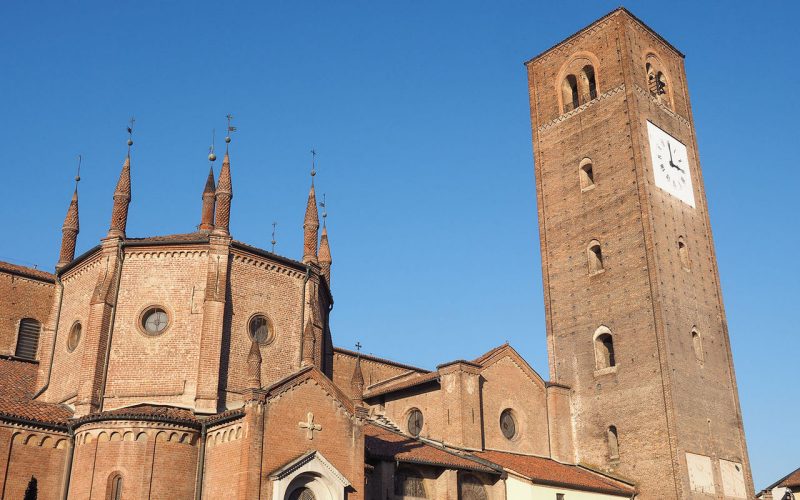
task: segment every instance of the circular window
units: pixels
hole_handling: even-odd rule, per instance
[[[264,314],[255,314],[250,319],[248,323],[248,331],[250,338],[260,344],[267,344],[273,341],[274,335],[273,329],[269,320]]]
[[[156,306],[146,308],[141,316],[141,325],[142,329],[147,335],[156,336],[161,334],[165,331],[169,324],[169,318],[166,312],[163,308]]]
[[[413,409],[409,412],[408,421],[408,432],[415,437],[420,435],[423,425],[423,416],[422,412],[418,409]]]
[[[512,412],[510,409],[506,409],[501,413],[500,420],[500,427],[503,434],[509,440],[515,437],[516,433],[516,423]]]
[[[67,340],[67,348],[68,352],[73,352],[76,348],[80,341],[82,333],[82,326],[80,322],[76,321],[71,328]]]

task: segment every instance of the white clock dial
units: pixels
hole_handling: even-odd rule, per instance
[[[648,121],[648,132],[654,178],[656,186],[694,208],[695,204],[692,182],[687,150],[685,145],[652,123]]]

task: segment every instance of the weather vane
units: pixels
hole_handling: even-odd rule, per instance
[[[225,139],[226,147],[226,153],[227,151],[228,145],[231,141],[230,133],[237,131],[236,127],[231,125],[231,122],[233,118],[234,118],[232,114],[228,114],[226,115],[227,123],[227,130]]]
[[[275,237],[277,222],[273,222],[272,225],[272,238],[271,242],[272,246],[272,253],[276,252],[275,251],[276,239]]]
[[[127,127],[127,131],[129,135],[129,138],[127,142],[128,148],[128,154],[130,154],[130,149],[133,144],[132,135],[135,122],[135,117],[132,116],[129,121],[129,125]]]
[[[323,199],[319,204],[319,205],[322,209],[323,227],[326,227],[326,219],[327,215],[326,202],[326,195],[327,194],[323,193]]]
[[[80,172],[82,160],[82,155],[78,153],[78,161],[77,172],[75,178],[75,188],[77,191],[77,187],[80,180]]]
[[[317,152],[313,147],[310,151],[310,152],[312,156],[312,169],[310,173],[310,174],[312,178],[312,186],[314,181],[314,177],[316,174],[315,164],[315,160],[317,153]]]
[[[212,140],[211,144],[209,148],[209,153],[208,158],[210,162],[214,162],[216,160],[215,149],[215,129],[212,129]]]

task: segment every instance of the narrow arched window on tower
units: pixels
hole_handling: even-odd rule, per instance
[[[695,356],[698,362],[703,363],[704,359],[704,355],[701,336],[700,335],[696,328],[693,328],[691,333],[692,337],[692,343]]]
[[[583,96],[582,101],[585,102],[595,99],[597,96],[597,89],[595,73],[593,66],[587,65],[583,67],[582,72],[581,72],[585,87],[584,89],[586,93]]]
[[[690,263],[689,259],[688,250],[684,239],[682,236],[678,238],[678,249],[681,266],[686,270],[690,270]]]
[[[594,187],[595,184],[592,160],[588,158],[581,161],[579,169],[579,174],[581,190],[584,191]]]
[[[109,500],[120,500],[123,498],[122,494],[123,484],[123,480],[122,475],[118,472],[113,472],[109,477],[107,487],[107,493],[106,498]]]
[[[613,337],[611,332],[606,326],[601,326],[596,331],[594,337],[596,361],[596,368],[599,370],[616,366],[615,354],[613,342]]]
[[[571,111],[579,106],[579,96],[577,78],[571,74],[566,76],[562,84],[563,113]]]
[[[609,456],[609,460],[614,460],[619,459],[619,453],[618,432],[616,427],[613,425],[608,427],[607,434],[607,441]]]
[[[38,348],[38,343],[41,327],[40,323],[34,319],[29,318],[25,318],[20,321],[16,347],[15,356],[23,359],[32,360],[36,359]]]
[[[587,254],[589,274],[595,274],[604,270],[604,266],[602,252],[600,244],[598,240],[592,240],[587,249]]]

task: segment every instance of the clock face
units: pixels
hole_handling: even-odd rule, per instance
[[[658,187],[690,206],[694,208],[695,204],[688,156],[686,146],[676,139],[652,123],[647,121],[649,140],[655,183]]]

